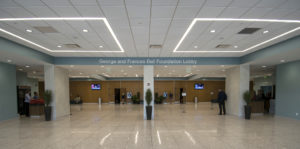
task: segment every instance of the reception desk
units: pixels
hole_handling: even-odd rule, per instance
[[[264,101],[253,101],[250,103],[251,109],[251,113],[264,113]]]
[[[30,101],[29,110],[30,116],[39,116],[44,115],[44,100],[40,99],[41,100],[32,100]]]

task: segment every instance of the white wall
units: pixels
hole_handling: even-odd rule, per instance
[[[250,76],[249,69],[249,65],[241,65],[232,68],[226,71],[226,80],[225,84],[226,91],[228,98],[226,103],[227,113],[230,114],[238,116],[242,116],[244,115],[243,111],[244,109],[243,107],[245,103],[244,104],[243,97],[243,93],[247,90],[249,90],[249,84]]]
[[[31,88],[31,92],[32,98],[34,94],[32,93],[37,92],[37,93],[39,92],[38,85],[38,79],[28,78],[30,77],[28,77],[26,72],[17,71],[16,76],[17,87],[18,86],[30,86]]]
[[[152,96],[153,100],[152,99],[151,105],[153,106],[152,115],[152,119],[154,119],[154,66],[150,65],[145,65],[144,68],[144,76],[143,80],[144,88],[144,119],[147,119],[146,114],[146,108],[145,108],[147,104],[145,99],[146,95],[147,88],[148,90],[149,88],[152,92]]]
[[[53,110],[52,115],[53,113],[52,119],[57,119],[55,118],[59,117],[71,114],[70,113],[69,94],[69,82],[68,71],[62,68],[52,65],[46,65],[44,66],[45,78],[45,90],[50,89],[48,90],[52,90],[53,94],[53,99],[52,106]]]

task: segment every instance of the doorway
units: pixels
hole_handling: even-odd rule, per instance
[[[120,104],[120,88],[115,88],[114,95],[115,93],[115,104]]]

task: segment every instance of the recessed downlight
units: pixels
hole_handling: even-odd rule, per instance
[[[13,61],[9,59],[8,58],[7,62],[10,63]]]
[[[99,48],[103,48],[102,44],[101,46],[100,44]]]
[[[198,48],[198,46],[194,46],[194,48]]]
[[[235,44],[234,48],[238,48],[237,44],[236,46]]]
[[[82,75],[84,73],[81,72],[78,74]]]
[[[105,66],[101,65],[102,68],[105,68],[103,67]]]
[[[63,46],[59,45],[56,47],[60,48]]]
[[[279,61],[282,63],[284,63],[286,61],[283,59]]]
[[[24,70],[20,68],[20,69],[17,70],[22,71]]]
[[[89,31],[86,29],[81,30],[86,33],[87,32]]]
[[[70,65],[71,68],[75,67],[73,66],[75,65]]]
[[[263,65],[262,68],[266,68],[268,66]]]
[[[27,65],[24,67],[28,68],[31,66]]]
[[[270,33],[268,32],[270,31],[267,30],[263,31],[263,34]]]
[[[27,32],[31,33],[33,31],[29,29],[26,29],[26,33]]]
[[[213,29],[209,31],[211,32],[209,33],[215,33],[217,31]]]

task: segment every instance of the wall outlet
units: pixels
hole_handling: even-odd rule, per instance
[[[296,113],[296,116],[300,115],[298,114],[300,113]]]

